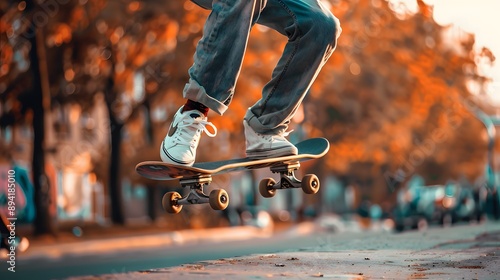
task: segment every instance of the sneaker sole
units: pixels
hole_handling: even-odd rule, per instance
[[[279,148],[271,150],[260,150],[246,151],[247,157],[256,159],[271,158],[286,156],[290,156],[297,155],[298,153],[297,149],[291,149],[288,147],[284,147],[286,148]]]

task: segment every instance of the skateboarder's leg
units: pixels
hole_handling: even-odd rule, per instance
[[[251,26],[259,19],[259,23],[269,26],[289,37],[289,42],[269,84],[263,89],[263,98],[249,110],[245,118],[245,134],[247,138],[247,154],[254,156],[273,156],[297,153],[296,148],[283,137],[289,122],[322,66],[333,51],[340,28],[335,18],[315,0],[232,0],[215,0],[212,5],[213,10],[206,23],[203,37],[197,47],[194,57],[194,65],[189,69],[190,79],[184,90],[184,97],[190,100],[177,114],[160,150],[162,160],[187,165],[193,165],[199,139],[206,125],[212,125],[206,121],[207,107],[220,114],[224,113],[231,102],[245,51]]]
[[[249,36],[250,30],[259,16],[260,11],[264,8],[266,0],[214,0],[211,12],[204,27],[203,36],[197,45],[194,57],[194,63],[189,70],[190,80],[185,86],[183,94],[185,98],[200,103],[221,115],[226,111],[233,97],[236,83],[239,75]]]
[[[261,13],[257,23],[267,26],[276,30],[289,38],[288,42],[280,59],[273,73],[271,81],[263,88],[262,98],[247,111],[244,122],[247,150],[247,155],[255,157],[279,156],[289,154],[297,154],[297,149],[285,138],[289,122],[296,112],[306,94],[322,67],[335,49],[337,38],[341,30],[337,19],[332,15],[330,11],[317,0],[268,0],[267,5]]]
[[[207,132],[206,126],[211,126],[215,130],[214,126],[207,121],[206,115],[210,109],[222,115],[226,110],[233,97],[235,85],[239,74],[251,27],[257,19],[259,13],[265,5],[266,0],[213,0],[212,11],[205,23],[203,37],[198,43],[194,57],[194,64],[189,70],[190,79],[184,89],[183,94],[188,101],[185,106],[181,107],[174,117],[171,127],[160,148],[161,159],[165,162],[187,165],[191,165],[195,162],[196,151],[202,131]],[[215,133],[206,133],[212,137]]]
[[[323,66],[334,51],[337,38],[341,31],[339,22],[319,0],[268,0],[267,5],[261,13],[257,23],[267,26],[276,30],[289,38],[281,58],[273,73],[271,81],[264,87],[261,99],[247,111],[245,118],[249,124],[257,133],[268,134],[281,134],[286,131],[289,122],[300,105],[307,92]]]

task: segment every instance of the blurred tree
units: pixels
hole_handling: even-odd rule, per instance
[[[33,132],[32,165],[32,175],[35,192],[35,199],[36,217],[34,221],[35,234],[56,234],[55,218],[50,210],[51,199],[50,195],[51,190],[45,170],[46,120],[50,110],[50,101],[49,82],[47,76],[45,47],[43,41],[43,27],[39,17],[41,8],[39,4],[34,1],[9,1],[0,7],[6,12],[2,18],[1,42],[2,54],[0,65],[1,72],[0,77],[0,86],[2,93],[2,101],[5,101],[2,112],[2,128],[9,126],[14,126],[25,119],[31,121]]]
[[[75,74],[84,87],[86,81],[99,80],[93,91],[103,91],[109,115],[110,137],[110,156],[108,174],[108,186],[111,202],[111,218],[114,223],[123,224],[124,220],[121,186],[122,173],[120,168],[123,164],[122,155],[123,128],[126,123],[140,115],[146,117],[145,124],[150,124],[150,102],[160,93],[164,92],[167,83],[175,74],[174,67],[180,65],[172,54],[176,48],[180,29],[179,24],[183,16],[182,2],[158,1],[90,1],[86,4],[78,7],[72,12],[82,18],[72,17],[75,26],[72,44],[80,46],[79,60],[71,60]],[[149,145],[153,137],[151,127],[141,131],[143,137]],[[154,66],[162,62],[167,65],[166,69]],[[94,55],[89,62],[88,50],[93,50]],[[146,114],[139,114],[145,110]]]
[[[189,40],[194,32],[185,27],[193,29],[194,13],[186,18],[182,1],[110,1],[90,0],[85,2],[79,1],[65,1],[64,6],[58,2],[34,9],[26,7],[26,1],[8,3],[0,7],[8,12],[1,20],[7,24],[2,26],[2,38],[8,38],[8,42],[2,41],[2,60],[1,69],[7,69],[0,77],[0,88],[2,92],[2,127],[15,124],[26,113],[26,108],[41,109],[42,100],[29,97],[37,91],[31,91],[30,83],[37,83],[36,76],[30,77],[24,74],[28,68],[38,70],[38,63],[47,59],[33,56],[39,53],[36,43],[47,46],[47,57],[52,62],[39,74],[45,76],[49,83],[45,88],[54,112],[64,109],[67,104],[77,104],[84,112],[93,108],[96,95],[104,94],[109,116],[111,146],[108,172],[96,171],[103,178],[108,178],[108,187],[111,199],[111,214],[113,222],[120,223],[124,222],[120,188],[120,178],[122,127],[131,119],[137,118],[143,110],[148,110],[146,123],[150,123],[150,103],[158,94],[165,92],[167,83],[180,73],[184,84],[187,71],[179,72],[175,70],[190,61],[180,52],[174,54],[179,39],[181,47],[195,47]],[[37,30],[46,31],[46,36],[35,38],[39,41],[25,40],[18,44],[15,39],[22,40],[21,36],[11,34],[29,34],[31,26],[16,27],[19,22],[28,25],[21,17],[21,11],[25,11],[28,16],[34,13],[44,21],[35,26]],[[44,145],[38,134],[45,129],[34,129],[35,133],[34,148]],[[102,154],[93,158],[96,168],[101,166]],[[152,138],[152,126],[141,135],[145,138]],[[33,123],[40,127],[39,111],[34,111],[37,115],[33,119]],[[33,164],[34,171],[41,166],[40,155]],[[25,59],[15,59],[16,55],[21,54],[26,51]],[[179,28],[179,24],[182,20],[192,24]],[[29,67],[21,67],[24,61],[28,63]],[[56,122],[56,128],[65,128]],[[38,156],[43,150],[36,149]],[[13,103],[22,106],[8,106]],[[33,88],[41,90],[41,86]],[[20,84],[23,79],[28,81]]]
[[[332,151],[328,156],[326,168],[338,174],[354,173],[358,162],[372,166],[366,174],[374,184],[365,189],[371,196],[380,199],[386,196],[385,181],[377,179],[403,170],[405,180],[415,173],[423,173],[427,181],[444,182],[450,178],[457,178],[462,174],[474,177],[479,175],[484,163],[486,150],[484,140],[477,138],[483,128],[462,105],[462,101],[473,97],[466,85],[471,81],[485,83],[485,78],[480,76],[474,58],[474,35],[463,33],[450,34],[450,28],[440,26],[432,19],[432,8],[418,0],[419,10],[414,14],[408,13],[398,14],[391,10],[390,3],[377,0],[367,1],[335,1],[332,10],[339,16],[343,30],[337,50],[313,87],[306,106],[306,120],[311,136],[325,135],[333,142]],[[469,143],[467,148],[453,149],[449,147],[456,145],[460,146]],[[430,166],[434,167],[433,172],[425,172]],[[449,37],[457,34],[461,36]]]
[[[55,217],[50,213],[51,193],[50,183],[48,181],[48,177],[45,172],[45,137],[46,126],[51,124],[46,124],[47,114],[50,114],[50,97],[48,76],[47,69],[47,59],[45,50],[43,28],[37,25],[34,11],[39,11],[40,7],[32,0],[26,1],[25,15],[28,19],[29,23],[28,29],[33,34],[27,38],[31,46],[30,48],[29,55],[31,65],[30,69],[33,76],[33,83],[31,91],[32,95],[30,107],[33,113],[33,150],[32,167],[33,181],[35,192],[35,199],[36,217],[34,221],[35,234],[55,234]]]

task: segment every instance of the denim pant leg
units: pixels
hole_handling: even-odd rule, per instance
[[[319,0],[268,0],[267,5],[261,13],[257,23],[267,26],[288,37],[288,41],[282,56],[273,72],[271,81],[264,87],[261,99],[248,110],[245,118],[256,132],[264,134],[277,134],[285,131],[289,123],[321,69],[333,52],[336,46],[336,42],[341,30],[339,22]]]
[[[212,4],[212,10],[205,24],[202,38],[198,43],[194,57],[194,64],[189,70],[190,80],[186,85],[183,92],[184,97],[201,103],[218,113],[222,115],[226,110],[234,94],[234,90],[240,71],[251,27],[257,19],[259,13],[265,5],[266,0],[214,0]]]

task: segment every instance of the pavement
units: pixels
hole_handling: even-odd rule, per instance
[[[172,267],[133,272],[68,278],[74,280],[115,279],[310,279],[318,278],[341,279],[500,279],[500,223],[488,222],[470,225],[462,225],[445,228],[438,227],[417,231],[410,231],[398,234],[381,229],[377,230],[347,230],[341,227],[330,227],[331,232],[326,232],[322,222],[312,222],[299,225],[288,230],[285,234],[296,234],[317,239],[317,246],[269,254],[260,254],[231,258],[209,260]],[[250,228],[240,228],[242,233],[248,230],[252,235]],[[183,232],[181,238],[189,238],[187,232]],[[216,240],[222,240],[226,237],[222,236]]]
[[[28,260],[40,258],[60,259],[72,255],[92,255],[111,252],[129,251],[137,249],[145,249],[155,247],[166,247],[173,245],[191,244],[201,242],[218,242],[222,240],[230,240],[232,241],[245,240],[258,237],[265,238],[272,234],[272,230],[265,228],[260,228],[252,226],[242,226],[230,228],[215,228],[200,230],[183,230],[167,232],[132,235],[127,235],[115,237],[95,238],[77,241],[61,242],[57,243],[49,242],[46,245],[40,244],[33,245],[19,256],[24,260]]]
[[[123,273],[118,273],[66,278],[74,280],[113,279],[302,279],[318,278],[341,279],[500,279],[500,222],[486,222],[478,224],[428,228],[420,231],[409,231],[398,234],[386,229],[382,226],[362,229],[358,223],[347,224],[335,218],[327,217],[311,222],[306,222],[286,228],[280,232],[281,236],[290,235],[316,239],[316,246],[301,248],[269,254],[260,254],[220,259],[213,259],[171,267]],[[201,230],[186,230],[163,233],[150,233],[138,236],[121,236],[114,238],[93,239],[44,245],[40,241],[18,257],[25,259],[59,259],[69,255],[91,255],[101,252],[128,250],[135,248],[160,247],[167,247],[172,244],[180,245],[201,242],[216,242],[223,244],[228,241],[249,240],[256,242],[263,238],[268,238],[275,234],[272,229],[250,226],[228,228],[216,228]]]

